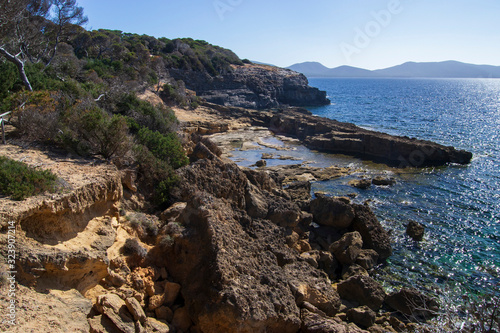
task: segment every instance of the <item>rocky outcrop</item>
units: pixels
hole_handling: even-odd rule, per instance
[[[254,109],[266,109],[284,106],[311,106],[326,105],[330,103],[324,91],[308,86],[308,79],[303,75],[291,70],[265,65],[248,64],[243,66],[232,65],[232,70],[227,73],[214,77],[205,72],[200,72],[175,69],[170,69],[170,75],[177,80],[184,81],[188,89],[196,91],[197,95],[209,102],[221,105],[242,107]]]
[[[407,226],[406,229],[406,234],[410,237],[415,241],[422,241],[424,236],[425,230],[425,226],[415,221],[410,221]]]

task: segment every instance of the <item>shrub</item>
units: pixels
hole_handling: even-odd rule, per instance
[[[142,128],[137,134],[137,138],[139,142],[150,150],[154,157],[163,161],[167,161],[171,167],[175,169],[183,166],[187,164],[188,160],[181,143],[176,133],[162,134],[156,131],[152,131],[147,128]]]
[[[0,193],[6,195],[10,195],[13,200],[22,200],[28,197],[42,193],[46,191],[54,191],[57,178],[54,174],[47,170],[36,170],[23,163],[15,161],[3,156],[0,156]]]
[[[130,150],[130,142],[128,136],[128,126],[125,118],[119,115],[110,116],[105,112],[99,108],[94,108],[90,110],[77,110],[72,114],[67,122],[69,128],[72,133],[73,143],[78,143],[79,147],[76,152],[80,153],[94,155],[100,155],[107,159],[114,157],[122,157]],[[65,142],[70,142],[67,138]]]
[[[134,238],[130,238],[125,241],[125,242],[120,251],[123,255],[128,256],[137,256],[141,258],[145,258],[147,254],[147,250],[139,244],[139,242]]]

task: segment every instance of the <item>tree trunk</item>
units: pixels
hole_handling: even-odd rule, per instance
[[[6,50],[2,47],[0,47],[0,54],[4,55],[8,61],[9,61],[15,64],[18,70],[19,74],[20,77],[24,85],[28,91],[33,91],[33,89],[26,74],[24,66],[24,62],[16,56],[15,56],[11,54]]]

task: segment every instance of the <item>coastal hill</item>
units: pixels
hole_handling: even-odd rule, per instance
[[[348,66],[341,66],[334,68],[329,68],[317,62],[307,62],[291,65],[288,68],[301,73],[309,77],[365,77],[369,78],[378,77],[405,77],[428,78],[500,78],[500,66],[481,65],[469,64],[456,61],[445,61],[443,62],[407,62],[403,64],[383,69],[371,70]]]

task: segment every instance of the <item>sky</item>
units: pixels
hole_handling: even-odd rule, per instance
[[[89,19],[86,29],[109,29],[168,38],[191,37],[233,50],[239,57],[284,67],[307,61],[317,61],[330,68],[345,65],[369,69],[380,69],[400,64],[408,61],[423,62],[454,60],[477,64],[500,65],[500,0],[278,0],[160,0],[142,1],[120,0],[79,0],[78,4],[83,7]]]

